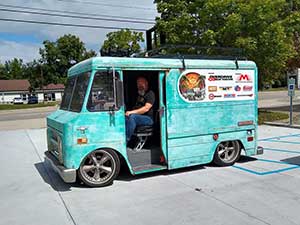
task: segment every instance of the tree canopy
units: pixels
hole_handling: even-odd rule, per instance
[[[14,59],[6,61],[4,65],[0,64],[0,79],[22,79],[24,76],[24,67],[22,59],[20,59],[14,58]]]
[[[131,31],[128,29],[123,29],[115,32],[111,32],[106,35],[107,39],[104,42],[102,46],[100,51],[102,56],[130,56],[134,53],[138,53],[142,50],[139,43],[144,41],[143,34],[144,33],[140,32]]]
[[[7,61],[3,64],[0,63],[0,79],[28,79],[31,85],[32,89],[36,88],[40,88],[51,83],[64,83],[67,76],[67,70],[74,64],[88,58],[95,56],[97,54],[93,51],[87,51],[84,44],[78,37],[69,34],[58,38],[56,41],[52,42],[48,40],[43,42],[43,46],[40,50],[41,59],[37,60],[34,60],[25,64],[22,59],[17,59],[17,58]]]
[[[87,51],[85,47],[83,42],[77,37],[69,34],[70,35],[65,35],[59,38],[54,42],[49,41],[47,40],[43,42],[43,48],[40,48],[41,61],[42,71],[43,71],[44,83],[48,84],[51,83],[63,83],[67,76],[67,71],[72,65],[81,61],[88,58],[95,56],[97,54],[93,51]]]
[[[159,31],[164,32],[167,38],[167,43],[174,44],[187,44],[203,46],[230,47],[242,48],[248,58],[255,61],[258,65],[260,74],[265,82],[277,78],[282,74],[288,64],[295,66],[300,66],[299,59],[299,48],[300,14],[297,10],[300,4],[300,0],[237,0],[175,0],[156,0],[158,12],[162,14],[156,21],[156,25]]]

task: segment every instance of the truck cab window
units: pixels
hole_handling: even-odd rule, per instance
[[[88,72],[78,76],[77,79],[71,102],[70,107],[70,111],[79,112],[80,112],[83,104],[84,99],[90,78],[91,73],[89,72]]]
[[[88,72],[80,74],[68,78],[63,97],[60,109],[68,111],[78,112],[82,111],[81,110],[88,85],[91,73],[92,72]],[[50,94],[50,98],[51,100],[51,96]]]
[[[64,93],[62,100],[62,102],[60,108],[60,109],[64,110],[68,110],[69,109],[69,105],[71,100],[74,86],[75,84],[76,78],[75,76],[73,77],[68,78],[67,83],[65,88]]]
[[[114,87],[113,74],[112,72],[102,71],[100,73],[100,71],[95,74],[93,82],[91,91],[89,97],[87,108],[90,111],[107,111],[111,109],[111,107],[114,107],[115,105]],[[118,76],[117,72],[115,76]]]

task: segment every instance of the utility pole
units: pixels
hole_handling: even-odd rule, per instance
[[[40,63],[40,67],[41,81],[41,86],[43,97],[43,104],[45,101],[44,86],[44,84],[43,71],[42,66]]]

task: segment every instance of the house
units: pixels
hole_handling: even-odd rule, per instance
[[[36,91],[35,92],[38,97],[39,101],[61,101],[65,86],[62,84],[49,84],[40,89],[36,89]]]
[[[28,80],[22,79],[24,80],[0,80],[0,104],[2,104],[11,103],[15,97],[20,97],[22,98],[24,102],[26,102],[29,96],[33,95],[34,96],[38,96],[38,100],[39,102],[48,101],[61,101],[64,89],[64,85],[62,84],[50,84],[45,86],[41,89],[36,89],[34,93],[30,92],[30,84]]]

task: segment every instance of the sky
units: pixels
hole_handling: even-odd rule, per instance
[[[39,58],[39,50],[43,45],[44,40],[56,41],[61,36],[65,34],[73,34],[77,36],[84,42],[87,49],[92,49],[98,52],[103,42],[106,38],[106,34],[120,29],[115,29],[71,27],[40,24],[21,23],[1,20],[2,19],[36,21],[41,21],[50,23],[81,24],[100,27],[132,28],[146,30],[153,27],[157,15],[156,6],[152,0],[58,0],[1,0],[0,5],[0,63],[16,58],[21,58],[25,63]],[[26,11],[42,13],[61,14],[66,14],[61,11],[76,12],[75,16],[104,18],[106,19],[129,20],[132,22],[111,21],[77,18],[69,18],[54,16],[35,14],[22,13],[19,11]],[[133,23],[132,21],[142,21],[148,23]]]

